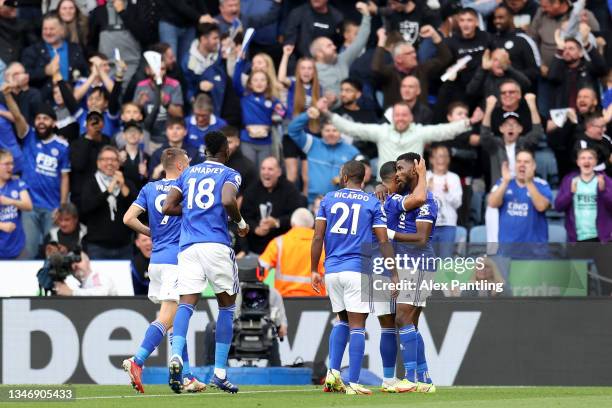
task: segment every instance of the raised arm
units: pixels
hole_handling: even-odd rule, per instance
[[[294,50],[295,46],[292,44],[288,44],[283,46],[283,54],[280,63],[278,73],[278,79],[284,86],[288,88],[291,84],[291,83],[287,75],[287,71],[288,67],[289,59]],[[287,102],[290,103],[290,101]]]
[[[425,161],[422,157],[418,163],[415,159],[415,166],[418,176],[417,185],[414,190],[403,198],[402,205],[404,210],[409,211],[419,207],[426,203],[427,195],[427,187],[426,168]]]
[[[29,126],[25,118],[22,114],[11,92],[12,87],[6,83],[2,86],[2,91],[6,101],[6,105],[9,111],[13,116],[14,120],[14,124],[17,132],[17,136],[22,140],[28,132]]]
[[[357,35],[353,42],[347,47],[345,51],[339,54],[338,59],[339,61],[348,65],[352,64],[359,56],[366,46],[370,34],[371,26],[371,18],[367,4],[363,2],[356,2],[356,8],[362,16],[362,18]]]
[[[488,199],[488,206],[495,208],[499,208],[503,205],[503,201],[506,190],[511,180],[511,176],[508,163],[507,161],[502,163],[502,179],[499,185],[495,186],[490,193]]]
[[[422,126],[419,132],[424,142],[427,143],[450,140],[461,133],[469,131],[471,127],[470,120],[466,119],[464,120],[460,120],[449,123],[443,124]]]
[[[393,239],[398,242],[411,243],[421,246],[428,243],[431,232],[434,223],[423,221],[416,221],[416,233],[405,233],[395,232]]]

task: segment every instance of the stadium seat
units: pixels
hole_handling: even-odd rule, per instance
[[[563,243],[567,242],[567,233],[565,227],[561,225],[555,224],[548,224],[548,241],[551,243]]]
[[[467,241],[467,230],[466,228],[461,226],[457,226],[456,228],[455,243],[463,243]]]
[[[554,189],[553,191],[552,189],[552,197],[551,208],[546,211],[546,217],[550,220],[562,220],[565,218],[565,214],[562,212],[557,211],[553,208],[555,199],[556,199],[558,193],[558,189]]]
[[[487,241],[486,230],[486,226],[484,225],[477,225],[479,226],[475,226],[470,229],[469,238],[469,242],[472,243],[486,243]]]

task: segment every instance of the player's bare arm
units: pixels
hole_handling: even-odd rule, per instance
[[[432,229],[432,222],[420,221],[416,220],[416,225],[417,233],[404,233],[396,232],[393,239],[398,242],[410,243],[422,246],[428,243],[429,237],[431,233]]]
[[[235,185],[227,183],[223,186],[222,195],[222,203],[227,213],[232,221],[238,225],[238,235],[242,237],[246,236],[249,231],[249,227],[242,217],[239,208],[237,200],[237,190]]]
[[[162,207],[162,213],[165,215],[178,216],[182,215],[182,208],[181,204],[183,196],[181,192],[176,188],[171,188]]]
[[[311,246],[311,283],[314,290],[319,293],[323,283],[322,275],[318,271],[318,267],[322,252],[324,240],[324,236],[327,225],[326,220],[319,219],[315,221],[315,230]]]
[[[382,256],[386,259],[393,259],[395,256],[394,250],[392,245],[388,238],[387,229],[382,227],[373,228],[375,234],[380,245],[380,249]],[[391,282],[397,283],[399,280],[397,272],[394,264],[390,271],[391,273]],[[391,295],[396,298],[399,292],[395,291]]]
[[[151,233],[150,228],[142,223],[138,218],[144,211],[143,209],[135,205],[131,205],[128,209],[123,218],[123,223],[130,228],[136,232],[146,235],[150,237]]]
[[[404,197],[403,202],[403,208],[407,211],[417,208],[425,204],[427,197],[427,190],[426,169],[425,162],[423,158],[421,158],[420,161],[414,161],[416,171],[418,175],[418,181],[416,186],[412,192]]]

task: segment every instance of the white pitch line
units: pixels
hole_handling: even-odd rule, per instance
[[[75,400],[86,400],[109,399],[138,398],[175,397],[180,396],[199,396],[222,395],[228,394],[224,392],[202,392],[200,393],[192,393],[170,394],[152,394],[130,395],[104,396],[82,397],[76,397]],[[294,392],[316,392],[314,391],[322,392],[320,388],[313,389],[295,389],[273,390],[247,391],[240,392],[237,394],[256,394]]]

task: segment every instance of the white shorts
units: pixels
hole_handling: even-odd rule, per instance
[[[231,248],[225,245],[217,243],[200,243],[192,245],[178,254],[178,268],[180,272],[178,275],[178,295],[195,294],[201,293],[205,288],[208,280],[215,294],[225,292],[231,295],[238,293],[239,291],[238,269],[236,264],[234,252]]]
[[[373,313],[373,305],[369,300],[363,301],[369,298],[368,279],[362,280],[363,273],[355,272],[346,272],[341,272],[325,274],[325,286],[332,305],[332,311],[335,313],[345,310],[349,312],[360,313]]]
[[[391,301],[379,302],[374,302],[374,308],[376,316],[382,316],[386,315],[395,314],[396,312],[396,300],[394,299],[389,300]]]
[[[148,296],[151,301],[155,303],[159,303],[163,301],[173,301],[178,303],[179,299],[178,289],[177,285],[178,273],[177,265],[165,264],[150,264],[148,269],[149,281]]]
[[[425,307],[427,298],[432,294],[431,286],[435,277],[435,272],[418,270],[413,273],[409,270],[398,270],[398,273],[400,280],[407,281],[414,285],[412,290],[402,290],[396,300],[396,304],[406,304],[418,307]]]

